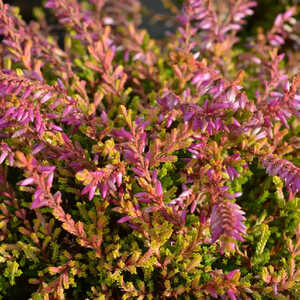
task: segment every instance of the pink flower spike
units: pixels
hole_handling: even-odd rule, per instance
[[[200,213],[200,222],[201,224],[205,224],[206,222],[206,216],[204,211],[202,210]]]
[[[295,13],[295,7],[293,7],[291,8],[284,13],[283,18],[286,20],[293,16]]]
[[[191,204],[190,212],[193,213],[195,212],[197,205],[197,201],[193,201],[192,206]]]
[[[23,128],[21,129],[20,129],[13,134],[12,137],[13,138],[15,138],[21,136],[26,132],[27,128]]]
[[[12,166],[13,166],[14,162],[14,154],[12,153],[11,152],[8,156],[9,165]]]
[[[23,100],[25,100],[31,93],[33,89],[33,87],[31,86],[27,88],[26,89],[24,93],[21,98]]]
[[[128,50],[126,50],[124,54],[124,59],[127,63],[129,60],[129,56],[130,54]]]
[[[43,96],[40,100],[41,105],[42,104],[48,101],[51,97],[51,93],[49,92]]]
[[[65,89],[65,87],[61,79],[58,79],[57,82],[59,87],[63,92]]]
[[[31,207],[31,209],[34,209],[48,205],[47,204],[47,202],[45,201],[40,201],[40,199],[36,199],[32,202]]]
[[[181,218],[181,223],[183,223],[184,224],[186,220],[186,216],[187,214],[186,210],[183,210],[181,214],[180,220]]]
[[[101,119],[104,124],[108,124],[109,120],[107,115],[105,111],[102,111],[101,115]]]
[[[138,201],[145,203],[151,203],[151,200],[148,198],[139,198]]]
[[[239,205],[230,201],[221,201],[213,206],[212,211],[210,224],[211,238],[213,244],[220,236],[224,234],[228,237],[230,237],[238,240],[243,241],[242,235],[246,235],[245,225],[241,222],[245,220],[244,213]]]
[[[55,172],[53,171],[57,168],[54,166],[50,166],[42,165],[44,166],[40,166],[39,165],[38,170],[44,173],[50,173]]]
[[[144,173],[143,170],[136,168],[132,168],[132,172],[133,170],[135,174],[141,177],[142,177]]]
[[[59,191],[57,191],[54,195],[55,200],[58,204],[62,202],[61,196],[61,192]]]
[[[132,137],[132,135],[127,131],[123,128],[119,129],[121,130],[113,130],[113,134],[118,137],[124,138],[130,140]]]
[[[157,178],[157,170],[155,169],[152,174],[152,178],[153,182],[156,182]]]

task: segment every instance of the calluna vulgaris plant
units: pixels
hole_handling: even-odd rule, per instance
[[[300,299],[300,139],[300,83],[299,36],[298,7],[288,6],[276,18],[270,28],[257,28],[257,35],[246,36],[241,34],[247,18],[255,12],[256,0],[186,0],[176,4],[165,0],[174,15],[170,20],[177,21],[177,31],[161,41],[152,40],[145,30],[139,29],[142,7],[138,0],[49,0],[44,2],[45,9],[35,9],[36,21],[26,25],[16,8],[0,1],[0,32],[2,36],[0,62],[0,293],[0,299],[214,299]],[[57,25],[65,42],[58,44]]]

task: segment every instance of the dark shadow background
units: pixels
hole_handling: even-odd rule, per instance
[[[148,31],[153,38],[163,38],[166,30],[175,31],[162,21],[156,22],[151,21],[151,15],[147,17],[143,17],[143,21],[141,25],[142,28],[147,28]],[[32,18],[32,11],[33,7],[37,6],[41,6],[42,0],[4,0],[4,3],[8,3],[8,4],[20,7],[21,11],[21,14],[26,21],[30,21]],[[161,1],[162,0],[141,0],[141,3],[146,7],[148,11],[151,11],[160,14],[166,15],[170,15],[169,10],[165,9]],[[123,0],[116,0],[121,1]]]
[[[255,12],[253,16],[249,17],[246,25],[243,31],[239,34],[242,38],[251,35],[256,34],[256,30],[257,26],[261,26],[265,28],[270,28],[277,14],[283,12],[286,5],[300,5],[300,0],[257,0],[258,5],[255,9]],[[165,20],[155,21],[150,13],[154,13],[167,16],[171,15],[170,11],[164,8],[161,0],[140,0],[146,9],[146,16],[143,16],[143,20],[141,27],[147,29],[151,37],[160,39],[165,36],[166,31],[174,32],[175,30],[174,24],[169,24]],[[28,22],[32,17],[32,8],[36,6],[41,6],[42,0],[4,0],[4,2],[20,7],[23,18]],[[173,0],[173,3],[181,3],[183,0]],[[119,2],[123,0],[115,0]]]

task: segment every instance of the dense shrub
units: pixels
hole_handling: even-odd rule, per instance
[[[36,21],[26,25],[15,8],[0,1],[0,32],[3,37],[0,48],[0,292],[2,299],[243,299],[300,299],[300,197],[299,119],[300,92],[299,24],[296,20],[297,7],[285,5],[272,24],[246,32],[242,30],[257,3],[249,0],[188,0],[176,5],[170,1],[165,1],[178,24],[176,32],[159,41],[152,40],[145,30],[139,29],[142,8],[137,0],[88,0],[49,0],[45,2],[45,10],[35,8]],[[58,33],[65,39],[58,44]]]

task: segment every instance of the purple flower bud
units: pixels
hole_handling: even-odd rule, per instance
[[[229,289],[228,288],[227,293],[231,300],[237,300],[233,291],[234,290]]]
[[[16,109],[16,107],[12,106],[9,108],[8,108],[4,116],[6,118],[7,118],[11,115],[13,114]]]
[[[94,185],[90,188],[89,193],[89,200],[90,202],[93,198],[96,190],[96,186]]]
[[[13,138],[19,137],[20,136],[24,134],[27,130],[27,128],[24,128],[20,129],[13,134],[12,137]]]
[[[148,194],[144,192],[141,192],[134,195],[136,197],[143,197],[148,196]]]
[[[293,192],[296,192],[300,190],[300,168],[299,168],[295,166],[290,162],[286,160],[277,158],[270,154],[262,161],[262,165],[266,168],[267,173],[272,176],[279,176],[285,181],[286,185],[290,186]]]
[[[101,193],[103,198],[106,198],[108,190],[108,185],[107,184],[103,184],[102,186]]]
[[[0,157],[0,164],[4,163],[3,162],[6,158],[8,154],[8,152],[7,151],[3,151]]]
[[[54,110],[57,106],[61,104],[61,102],[62,98],[59,98],[55,100],[50,106],[50,108]]]
[[[56,6],[56,5],[55,1],[47,1],[45,4],[45,8],[55,8]]]
[[[43,96],[40,100],[41,105],[42,104],[48,101],[51,97],[51,93],[49,92]]]
[[[116,191],[115,180],[113,177],[111,180],[110,178],[107,182],[108,185],[111,190]]]
[[[24,84],[22,83],[21,82],[14,92],[15,95],[17,96],[21,91],[24,87]]]
[[[54,173],[53,172],[49,174],[47,181],[47,187],[49,188],[53,187],[52,186],[54,175]]]
[[[231,24],[229,25],[230,29],[230,30],[234,30],[237,31],[241,29],[241,25],[237,24]]]
[[[136,162],[136,158],[135,154],[132,150],[126,149],[124,150],[123,151],[124,155],[125,159],[126,159],[132,162]]]
[[[226,274],[226,278],[230,280],[232,280],[235,274],[240,272],[240,269],[236,269]]]
[[[236,169],[230,166],[227,166],[227,169],[226,169],[231,181],[233,181],[235,177],[238,177],[239,175],[239,173],[235,170]]]
[[[131,219],[130,218],[129,216],[125,216],[121,218],[116,222],[121,223],[127,222]]]
[[[223,234],[227,235],[228,237],[232,237],[239,240],[243,241],[242,235],[246,234],[245,227],[241,221],[245,220],[244,213],[238,205],[230,201],[223,201],[214,205],[212,210],[211,221],[210,227],[212,235],[212,244]]]
[[[157,181],[157,176],[158,174],[157,169],[155,169],[152,174],[152,181],[155,182]]]
[[[37,99],[42,95],[43,91],[42,90],[38,90],[38,91],[34,93],[33,98],[33,99]]]
[[[148,198],[138,198],[138,201],[145,203],[151,203],[151,200]]]
[[[188,122],[194,115],[195,112],[191,111],[189,111],[185,113],[184,116],[184,122]]]
[[[13,84],[9,84],[5,90],[4,93],[4,95],[8,95],[12,93],[11,92],[15,87],[15,85]]]
[[[203,20],[205,21],[200,22],[198,26],[200,26],[198,27],[204,30],[210,29],[212,25],[213,24],[209,21],[207,20]]]
[[[160,198],[162,195],[162,186],[160,181],[158,179],[156,182],[156,186],[155,189],[156,193]]]
[[[89,192],[91,188],[90,184],[86,186],[85,187],[81,192],[81,195],[83,195]]]
[[[17,44],[14,42],[4,39],[2,42],[9,47],[16,48],[17,48]]]
[[[57,191],[54,195],[55,200],[58,204],[62,202],[61,196],[61,192],[59,191]]]
[[[26,178],[26,179],[19,182],[18,185],[25,186],[33,184],[35,181],[33,177],[30,177]]]
[[[70,114],[73,110],[73,107],[69,105],[70,106],[67,106],[65,110],[63,112],[62,116],[63,118]]]
[[[56,131],[61,132],[64,130],[59,126],[55,125],[52,123],[51,125],[50,123],[50,127],[54,132],[58,132]]]
[[[47,202],[45,200],[44,202],[42,190],[38,188],[35,192],[34,195],[34,200],[31,205],[31,209],[40,208],[38,207],[45,206]]]

